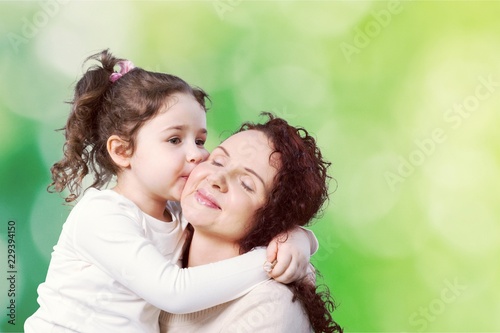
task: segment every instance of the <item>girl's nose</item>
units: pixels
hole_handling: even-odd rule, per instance
[[[187,153],[186,158],[189,163],[193,163],[198,164],[203,161],[208,157],[209,153],[204,148],[196,147],[191,147]]]

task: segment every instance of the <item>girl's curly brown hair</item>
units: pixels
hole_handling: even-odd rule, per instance
[[[209,97],[203,90],[191,86],[180,78],[170,74],[151,72],[138,67],[132,69],[115,82],[111,82],[109,78],[118,64],[125,59],[116,58],[108,50],[104,50],[87,58],[84,64],[88,61],[93,60],[99,63],[88,68],[76,85],[73,99],[70,103],[72,108],[66,124],[64,130],[66,140],[63,149],[64,157],[51,167],[52,181],[48,188],[49,192],[61,192],[67,188],[70,194],[66,198],[66,203],[74,200],[80,195],[82,188],[82,182],[85,176],[92,173],[93,181],[90,187],[100,188],[109,182],[119,170],[118,166],[113,162],[107,150],[107,140],[112,135],[117,135],[128,142],[127,150],[134,151],[136,133],[144,123],[155,116],[168,101],[169,97],[176,93],[184,93],[194,96],[200,105],[206,109],[205,101]]]

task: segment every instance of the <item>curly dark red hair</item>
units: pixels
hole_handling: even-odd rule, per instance
[[[279,155],[279,168],[274,180],[274,186],[270,193],[264,206],[256,212],[253,224],[244,238],[239,241],[241,253],[245,253],[258,246],[266,246],[274,237],[295,227],[309,224],[314,217],[321,213],[323,204],[329,197],[328,183],[331,178],[327,172],[331,163],[324,160],[315,140],[304,128],[291,126],[285,120],[275,117],[269,113],[262,113],[269,118],[267,122],[258,124],[252,123],[244,123],[237,132],[248,130],[257,130],[263,132],[269,140],[273,152],[270,158],[270,164],[274,153]],[[313,328],[314,332],[343,332],[342,328],[334,321],[331,314],[335,308],[335,304],[330,295],[328,288],[324,285],[317,288],[305,281],[297,281],[288,285],[294,295],[293,301],[299,300],[303,305]]]
[[[255,247],[267,244],[277,235],[287,231],[298,225],[303,226],[308,224],[315,217],[321,213],[323,204],[329,198],[328,182],[331,177],[326,173],[331,163],[324,160],[315,140],[304,128],[291,126],[283,119],[274,117],[271,113],[263,113],[269,118],[268,122],[257,124],[245,122],[236,133],[247,130],[258,130],[265,134],[272,144],[273,154],[278,154],[280,163],[274,182],[275,186],[269,194],[265,205],[256,212],[253,226],[244,239],[240,240],[241,252],[246,252]]]

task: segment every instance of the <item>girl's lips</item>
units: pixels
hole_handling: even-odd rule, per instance
[[[210,208],[217,209],[221,209],[214,197],[208,192],[203,189],[199,189],[195,192],[194,196],[197,201],[201,204]]]

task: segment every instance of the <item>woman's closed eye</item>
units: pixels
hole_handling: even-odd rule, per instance
[[[241,181],[241,185],[244,189],[246,191],[250,192],[254,192],[253,188],[247,184],[243,181]]]
[[[213,159],[211,162],[211,164],[218,167],[222,167],[224,166],[222,161],[218,159]]]
[[[241,185],[244,190],[251,193],[255,192],[255,184],[251,176],[247,174],[241,174],[238,178]]]

